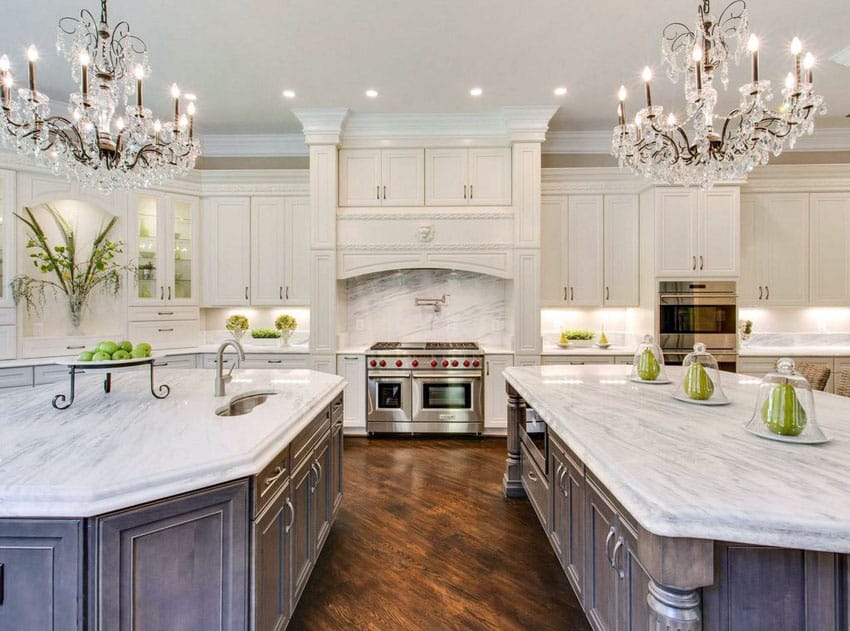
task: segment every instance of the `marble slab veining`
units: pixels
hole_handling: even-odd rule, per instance
[[[5,390],[0,395],[0,517],[87,517],[256,474],[308,423],[343,390],[345,383],[339,376],[307,370],[236,370],[225,397],[213,398],[213,371],[157,370],[156,381],[171,386],[171,395],[161,401],[150,396],[147,373],[137,371],[114,373],[112,394],[103,393],[103,373],[80,376],[75,403],[65,412],[51,407],[52,396],[68,388],[65,382]],[[216,417],[215,411],[236,394],[268,389],[279,393],[245,416]]]
[[[832,442],[818,446],[792,445],[763,439],[745,432],[744,425],[754,411],[759,379],[723,372],[723,387],[732,404],[718,408],[678,402],[671,397],[682,371],[680,367],[666,367],[674,385],[641,385],[628,380],[628,367],[611,365],[507,368],[505,377],[646,530],[662,536],[700,538],[793,548],[850,553],[850,399],[826,393],[814,393],[818,422]]]

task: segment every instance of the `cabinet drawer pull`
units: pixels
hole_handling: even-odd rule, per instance
[[[569,498],[570,486],[570,481],[567,475],[567,470],[566,466],[564,466],[561,473],[559,481],[559,485],[563,494],[565,498]]]
[[[612,556],[609,549],[611,540],[615,534],[615,530],[613,526],[610,526],[609,529],[608,534],[605,541],[605,552],[606,558],[609,563],[613,568]]]
[[[702,271],[704,268],[704,264],[703,257],[701,254],[699,257],[699,269]]]
[[[295,515],[294,514],[294,507],[289,497],[287,497],[285,503],[290,513],[290,518],[289,522],[285,527],[285,532],[289,533],[291,529],[294,524]]]
[[[563,467],[563,463],[559,463],[555,473],[555,477],[560,489],[561,472]]]
[[[570,287],[570,301],[573,301],[574,299],[574,288],[572,287]]]
[[[472,200],[473,198],[473,186],[471,183],[469,186],[469,199]]]
[[[289,300],[289,288],[287,285],[285,288],[285,299],[288,300]]]
[[[467,199],[467,186],[465,183],[464,188],[464,199]]]
[[[157,315],[160,316],[170,316],[174,315],[174,312],[172,311],[168,311],[170,312],[157,312]]]
[[[536,474],[533,470],[529,470],[528,472],[528,476],[531,481],[536,482],[538,481],[538,478]]]
[[[566,301],[568,300],[568,291],[566,286],[564,286],[563,291],[563,300]]]
[[[323,476],[323,469],[319,461],[317,460],[315,464],[318,470],[317,471],[317,487]]]
[[[244,299],[247,301],[249,298],[248,291],[249,293],[249,287],[247,286],[245,286],[244,295]]]
[[[760,286],[758,287],[759,291],[759,300],[762,300],[763,298],[763,290],[762,286]]]
[[[769,286],[765,286],[765,300],[769,300],[769,294],[770,296],[769,290]]]
[[[172,289],[170,285],[167,288],[167,300],[171,301],[170,300],[172,299]]]
[[[376,185],[376,199],[380,200],[380,185]]]
[[[277,466],[275,469],[273,474],[264,480],[264,485],[267,487],[275,483],[281,476],[284,472],[284,468],[281,466]]]
[[[385,184],[383,187],[383,199],[386,200],[387,198],[387,187]]]
[[[615,546],[613,550],[612,557],[612,566],[618,573],[619,578],[622,580],[625,575],[624,570],[621,565],[618,561],[618,554],[623,547],[624,543],[623,537],[619,537]]]
[[[606,300],[610,300],[610,290],[608,286],[606,286],[605,289],[605,298]]]
[[[65,347],[68,350],[74,350],[85,349],[85,345],[70,345]]]
[[[164,300],[164,286],[162,286],[160,287],[161,291],[160,300]]]
[[[281,364],[282,362],[282,360],[278,359],[276,360],[267,360],[267,363],[272,364]]]
[[[161,362],[159,363],[154,363],[154,366],[159,367],[166,367],[170,364],[167,362]]]
[[[692,271],[695,271],[697,262],[696,261],[696,256],[693,256],[692,259]]]
[[[318,473],[316,470],[315,462],[310,466],[310,470],[313,475],[314,473],[316,477],[316,481],[315,484],[311,484],[310,489],[310,493],[313,494],[316,490],[318,486]]]
[[[174,328],[157,328],[158,332],[173,332],[174,330]]]
[[[350,361],[354,361],[359,360],[359,357],[356,357],[344,356],[344,360]]]
[[[283,300],[283,286],[279,287],[279,299],[282,300]]]

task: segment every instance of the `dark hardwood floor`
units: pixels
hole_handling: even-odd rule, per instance
[[[528,501],[504,499],[501,486],[506,454],[505,439],[345,439],[343,507],[289,627],[291,630],[394,630],[415,629],[582,630],[591,629]]]

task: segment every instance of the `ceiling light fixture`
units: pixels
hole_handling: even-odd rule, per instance
[[[563,96],[567,94],[567,88],[562,86],[560,86],[555,88],[553,92],[557,96]]]
[[[378,97],[378,93],[376,90],[372,89],[367,89],[365,93],[365,95],[369,98],[376,98]]]
[[[815,115],[826,113],[822,96],[815,93],[813,86],[814,57],[809,52],[802,56],[803,45],[796,36],[791,44],[792,70],[786,77],[780,107],[771,110],[769,104],[773,97],[770,80],[759,79],[759,40],[749,30],[749,18],[745,0],[735,0],[725,8],[717,18],[711,13],[709,0],[703,0],[694,31],[679,22],[667,24],[662,33],[663,63],[667,65],[666,75],[674,82],[683,76],[686,105],[681,121],[672,115],[665,117],[663,107],[652,103],[651,86],[653,75],[651,68],[645,67],[642,75],[647,105],[638,111],[633,122],[626,122],[626,87],[619,89],[618,123],[613,132],[612,153],[621,164],[649,177],[672,184],[709,186],[718,181],[742,178],[756,167],[768,163],[770,155],[778,156],[787,144],[792,150],[799,136],[813,133]],[[752,80],[739,88],[740,104],[725,116],[714,112],[719,96],[712,82],[717,75],[726,89],[730,59],[738,64],[746,50],[751,59]]]
[[[164,123],[154,118],[143,102],[143,82],[150,74],[146,44],[131,33],[127,22],[119,22],[114,28],[108,25],[106,0],[101,0],[101,14],[99,22],[84,8],[79,18],[65,17],[59,21],[57,48],[70,63],[72,79],[80,85],[80,92],[70,94],[67,116],[51,115],[49,98],[36,89],[37,48],[30,46],[27,51],[28,83],[13,93],[15,83],[8,56],[0,56],[0,142],[84,186],[107,193],[117,188],[129,189],[149,186],[184,174],[193,168],[201,146],[194,136],[195,102],[190,100],[185,114],[180,112],[180,88],[172,84],[173,119]]]
[[[483,94],[483,90],[479,87],[472,87],[474,88],[470,89],[469,94],[474,97],[479,97]]]
[[[290,99],[294,99],[296,95],[296,93],[292,90],[288,90],[288,89],[283,91],[283,94],[284,98]]]

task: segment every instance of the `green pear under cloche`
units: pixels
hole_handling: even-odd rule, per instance
[[[642,351],[637,367],[637,373],[642,380],[649,381],[653,381],[657,379],[660,373],[660,367],[659,362],[650,348],[647,348]]]
[[[798,399],[793,386],[789,384],[780,384],[774,386],[761,408],[762,419],[767,427],[774,433],[785,436],[797,436],[804,430],[807,420],[807,414]]]
[[[694,362],[688,367],[685,379],[683,385],[683,390],[688,397],[695,400],[704,401],[710,399],[714,391],[714,384],[708,373],[702,364],[698,362]]]

